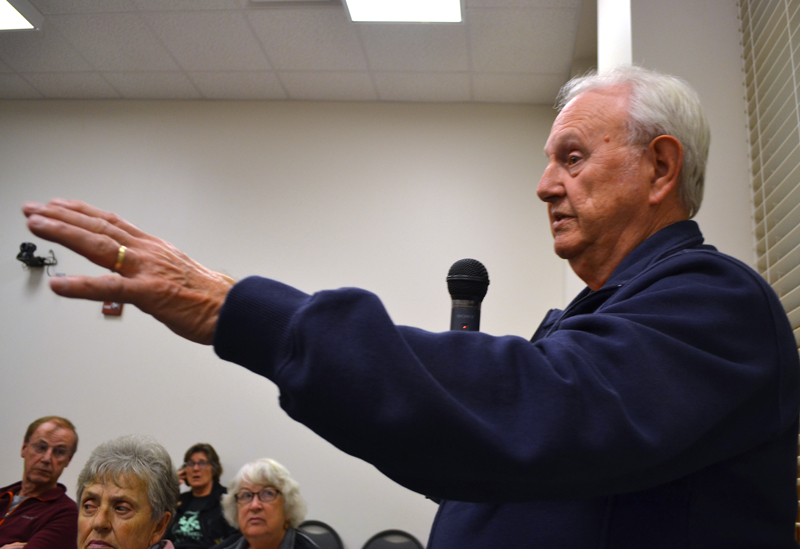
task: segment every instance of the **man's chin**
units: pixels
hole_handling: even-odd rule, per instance
[[[559,258],[567,260],[571,259],[575,254],[573,247],[569,246],[564,243],[559,243],[557,240],[554,245],[554,249],[555,253]]]
[[[28,476],[29,480],[34,483],[39,485],[51,483],[52,479],[52,474],[44,473],[33,473]]]
[[[563,259],[570,260],[578,256],[586,247],[585,243],[582,239],[582,235],[576,231],[565,231],[561,233],[557,233],[554,237],[554,250],[557,256]]]

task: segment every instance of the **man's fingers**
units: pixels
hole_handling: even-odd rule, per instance
[[[120,244],[109,236],[90,232],[83,228],[55,219],[36,214],[29,215],[27,223],[29,230],[34,234],[42,238],[62,245],[85,257],[99,266],[112,269],[116,261]]]
[[[23,208],[30,231],[39,237],[62,245],[102,267],[115,270],[122,275],[112,274],[95,277],[79,276],[55,277],[50,279],[51,288],[57,294],[65,297],[91,300],[130,303],[164,323],[175,332],[190,340],[206,344],[211,344],[218,314],[233,281],[203,267],[165,241],[145,233],[113,214],[98,209],[78,201],[56,199],[47,204],[26,203]]]
[[[84,230],[93,234],[105,235],[113,239],[121,245],[129,245],[135,237],[129,232],[114,224],[125,225],[125,222],[121,222],[117,216],[98,210],[96,211],[105,214],[105,218],[95,215],[90,212],[86,213],[69,207],[65,207],[54,201],[46,205],[28,205],[22,208],[29,220],[36,215],[62,222],[67,225]],[[138,232],[142,232],[134,228]]]
[[[117,228],[134,237],[139,238],[147,238],[149,235],[116,214],[112,212],[105,211],[78,200],[70,200],[57,198],[51,200],[49,204],[55,206],[61,207],[67,210],[72,210],[90,218],[96,218],[102,220],[112,226]],[[108,235],[115,237],[114,233]]]
[[[50,278],[50,286],[55,293],[64,297],[78,298],[96,301],[106,301],[126,303],[131,303],[131,294],[126,285],[131,283],[131,281],[117,275],[110,274],[96,277],[80,276],[59,276]]]

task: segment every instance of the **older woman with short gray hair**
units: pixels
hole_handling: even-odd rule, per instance
[[[150,548],[171,549],[173,545],[167,541],[159,543],[171,518],[175,514],[176,504],[179,494],[179,483],[168,452],[151,437],[131,435],[103,443],[94,450],[78,477],[77,498],[79,505],[78,532],[78,549],[88,549],[98,547],[107,547],[115,549],[146,549]]]
[[[312,540],[296,529],[305,517],[306,505],[300,494],[298,484],[281,464],[268,458],[262,458],[247,464],[241,468],[231,483],[228,492],[222,499],[223,513],[227,521],[241,532],[241,537],[231,538],[218,545],[214,549],[319,549]]]

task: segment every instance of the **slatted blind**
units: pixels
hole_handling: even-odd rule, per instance
[[[800,348],[800,75],[800,0],[739,0],[743,51],[752,177],[752,190],[758,270],[776,291],[790,319],[797,343]],[[795,538],[800,541],[800,515],[799,511],[795,531]],[[800,470],[800,457],[798,457],[798,474]],[[797,493],[800,499],[800,480]]]
[[[800,347],[800,87],[800,0],[739,0],[743,52],[752,177],[752,190],[758,270],[777,292],[792,324],[796,340]]]

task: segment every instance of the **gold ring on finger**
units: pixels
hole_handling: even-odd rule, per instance
[[[121,268],[125,258],[127,247],[123,245],[119,247],[117,256],[116,261],[112,270],[118,273]]]

